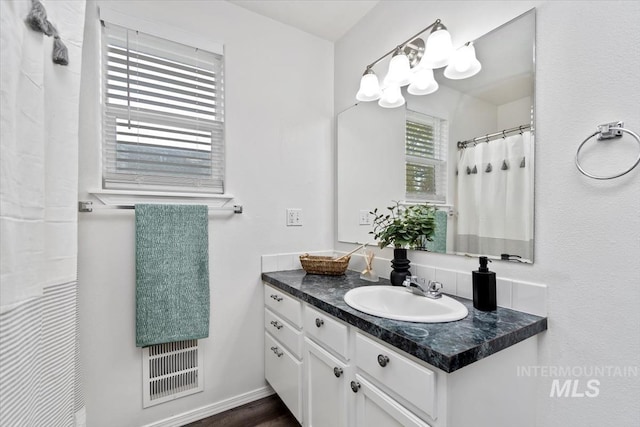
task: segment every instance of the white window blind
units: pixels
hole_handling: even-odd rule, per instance
[[[103,51],[103,188],[224,193],[224,119],[223,56],[125,28],[103,21],[102,47]]]
[[[407,110],[406,123],[405,151],[406,157],[406,200],[411,201],[428,201],[440,203],[446,202],[447,176],[447,157],[448,125],[446,120]]]

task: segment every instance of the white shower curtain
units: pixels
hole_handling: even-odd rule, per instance
[[[78,366],[77,319],[77,206],[79,89],[85,10],[85,2],[72,0],[43,1],[50,22],[54,24],[69,52],[69,66],[63,66],[52,63],[53,39],[31,29],[24,21],[32,5],[30,0],[1,0],[0,5],[0,44],[2,71],[0,78],[0,234],[0,402],[0,426],[75,426],[84,424],[84,413]]]
[[[457,181],[457,211],[456,252],[477,255],[495,255],[504,254],[517,255],[526,260],[533,260],[533,137],[529,131],[479,144],[460,150],[459,155]]]

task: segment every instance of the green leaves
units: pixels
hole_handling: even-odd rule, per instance
[[[373,234],[375,239],[377,239],[381,248],[391,245],[397,248],[407,247],[412,248],[420,246],[424,239],[431,241],[435,231],[435,207],[424,204],[420,204],[404,206],[397,202],[395,206],[386,207],[391,212],[388,214],[378,214],[377,208],[370,212],[374,216],[373,225],[373,230],[368,233]]]

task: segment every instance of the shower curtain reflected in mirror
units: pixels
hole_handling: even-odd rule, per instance
[[[533,152],[533,136],[530,131],[517,134],[460,149],[457,170],[457,217],[455,247],[457,253],[474,255],[501,254],[517,255],[524,260],[533,259]]]

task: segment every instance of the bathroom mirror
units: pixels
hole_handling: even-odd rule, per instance
[[[531,10],[474,41],[477,56],[483,67],[479,74],[464,80],[449,80],[443,76],[443,68],[433,71],[440,89],[431,95],[413,96],[403,91],[407,105],[393,109],[382,108],[375,102],[360,102],[337,115],[337,201],[338,241],[352,243],[373,242],[370,210],[384,210],[395,201],[406,203],[426,202],[438,206],[435,239],[416,249],[458,255],[486,255],[495,259],[504,259],[504,254],[521,262],[533,263],[534,118],[535,46],[535,10]],[[462,149],[458,142],[470,141]]]

